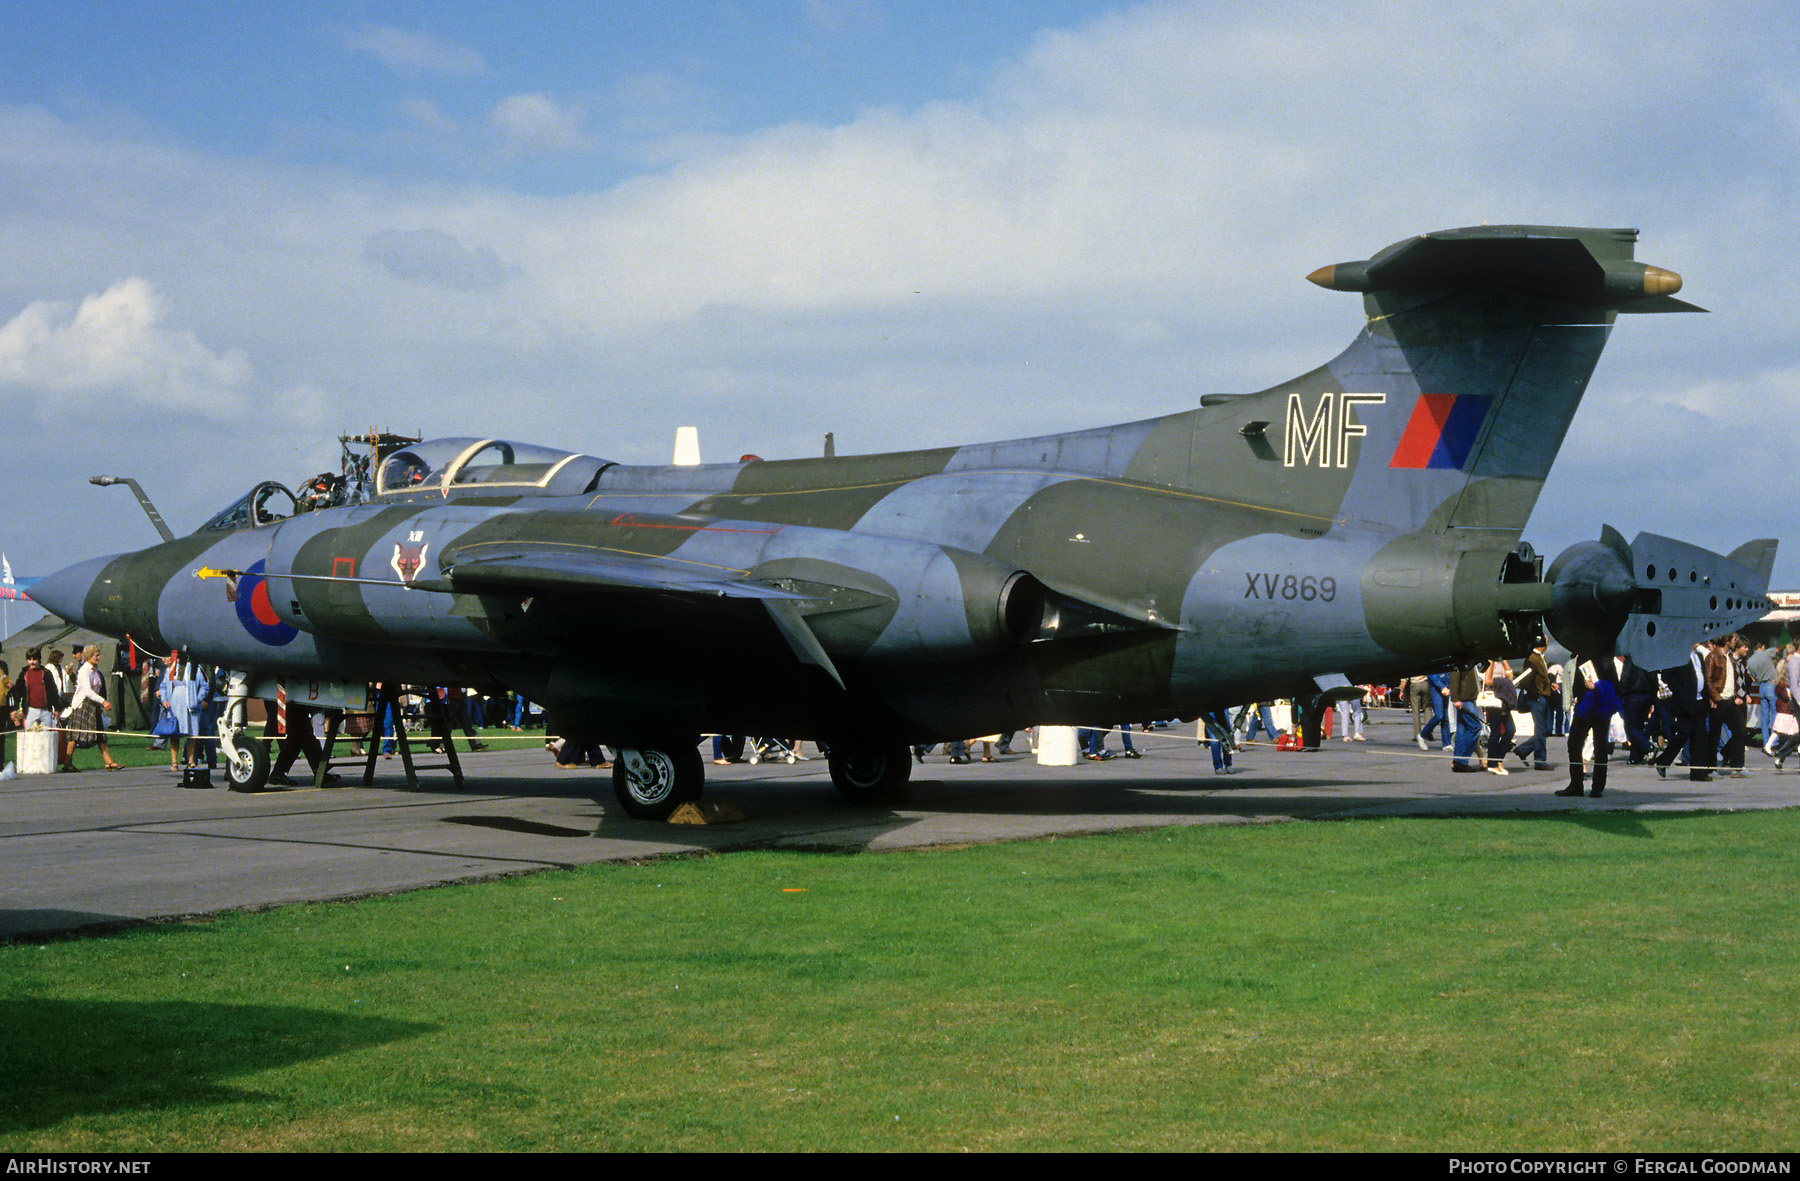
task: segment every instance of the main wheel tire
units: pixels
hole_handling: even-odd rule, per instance
[[[260,739],[240,736],[234,744],[243,758],[234,757],[229,750],[224,751],[229,791],[248,793],[260,792],[266,786],[271,767],[270,758],[266,744]]]
[[[700,800],[704,785],[703,761],[696,747],[664,748],[617,748],[613,769],[614,792],[627,814],[637,819],[657,821],[666,820],[681,803]]]
[[[833,784],[847,800],[857,803],[875,803],[887,800],[898,794],[910,779],[912,762],[910,747],[901,743],[851,743],[832,741],[828,757],[828,766]]]

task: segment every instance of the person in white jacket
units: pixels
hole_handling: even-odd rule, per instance
[[[73,691],[68,729],[75,744],[93,743],[100,750],[106,771],[122,770],[123,765],[112,759],[105,737],[105,725],[101,715],[110,712],[111,706],[106,697],[104,675],[99,671],[100,647],[90,644],[81,652],[81,660],[72,677]]]

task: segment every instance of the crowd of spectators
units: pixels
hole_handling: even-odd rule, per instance
[[[1553,769],[1555,741],[1576,733],[1581,746],[1569,755],[1573,793],[1578,795],[1583,762],[1594,764],[1594,794],[1601,794],[1611,748],[1624,747],[1626,764],[1650,764],[1662,775],[1679,765],[1694,779],[1746,775],[1745,751],[1759,748],[1779,769],[1800,747],[1800,712],[1790,688],[1800,677],[1800,644],[1749,643],[1735,634],[1696,645],[1687,663],[1651,672],[1617,658],[1548,663],[1542,643],[1522,661],[1495,660],[1421,675],[1390,685],[1366,685],[1206,714],[1197,720],[1195,741],[1210,748],[1215,773],[1231,774],[1234,754],[1259,741],[1294,750],[1318,750],[1325,741],[1365,742],[1368,706],[1383,705],[1408,711],[1414,744],[1450,754],[1454,772],[1507,775],[1509,757],[1536,771]],[[0,663],[0,690],[8,704],[0,725],[0,763],[6,762],[5,731],[34,728],[57,731],[56,760],[60,771],[77,771],[77,753],[93,750],[105,770],[119,769],[107,741],[118,722],[98,646],[71,655],[32,648],[17,678]],[[579,734],[560,734],[539,709],[519,694],[405,687],[368,715],[347,715],[344,730],[355,756],[376,741],[391,759],[400,728],[429,730],[434,751],[461,729],[472,751],[485,747],[476,729],[548,729],[544,739],[559,768],[612,766],[605,748]],[[152,724],[149,745],[168,751],[171,767],[189,775],[217,765],[216,720],[225,696],[220,670],[189,662],[173,651],[161,659],[140,655],[112,673],[136,679],[135,692]],[[949,763],[987,762],[1036,751],[1037,728],[1027,729],[941,744]],[[714,763],[808,758],[798,740],[720,735],[713,738]],[[1078,729],[1077,754],[1088,762],[1141,757],[1129,725]],[[307,729],[278,748],[277,784],[299,753],[315,768],[322,757],[313,727],[323,722],[307,716],[298,723]],[[916,746],[913,755],[922,763],[938,746]],[[1166,729],[1172,721],[1150,721],[1141,730]],[[272,719],[264,736],[277,738]]]

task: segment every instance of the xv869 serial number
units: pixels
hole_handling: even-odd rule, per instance
[[[1247,599],[1283,600],[1309,602],[1329,602],[1334,601],[1338,590],[1336,578],[1329,576],[1299,575],[1262,572],[1246,572],[1247,585],[1243,597]]]

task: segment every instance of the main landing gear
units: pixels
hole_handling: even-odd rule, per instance
[[[704,782],[703,762],[696,742],[667,747],[626,747],[617,749],[613,769],[614,790],[620,803],[628,815],[638,819],[657,821],[665,820],[684,802],[698,801],[702,797]]]
[[[855,803],[879,803],[890,799],[906,785],[912,772],[911,750],[905,743],[862,741],[833,741],[830,745],[828,765],[833,784],[845,799]]]
[[[704,762],[695,742],[682,742],[667,746],[615,747],[613,779],[615,793],[624,811],[634,819],[664,821],[683,803],[700,800],[704,787]],[[902,742],[860,741],[832,741],[827,761],[832,782],[844,798],[855,803],[877,803],[891,800],[908,782],[913,768],[910,748]]]

